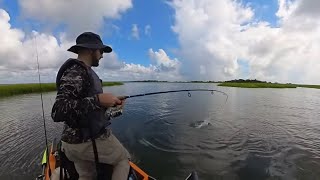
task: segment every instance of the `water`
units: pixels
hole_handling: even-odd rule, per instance
[[[113,120],[112,127],[114,133],[130,152],[135,162],[148,173],[158,179],[183,179],[193,170],[197,171],[200,179],[320,179],[320,90],[303,88],[293,89],[247,89],[218,87],[214,84],[167,83],[128,83],[122,86],[114,87],[105,87],[104,90],[112,92],[118,95],[130,95],[156,91],[192,88],[211,88],[224,91],[230,96],[225,105],[225,96],[216,93],[212,95],[208,92],[192,92],[190,97],[185,93],[174,93],[128,99],[122,116]],[[0,100],[0,179],[33,179],[41,172],[40,163],[45,144],[40,97],[38,94],[11,97]],[[50,113],[55,97],[55,92],[44,94],[44,102],[47,130],[49,141],[61,134],[62,124],[53,122],[50,118]]]

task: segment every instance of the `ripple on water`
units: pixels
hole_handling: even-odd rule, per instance
[[[117,93],[134,94],[162,90],[192,88],[211,88],[222,89],[230,93],[229,99],[225,107],[220,107],[226,101],[199,93],[192,93],[192,97],[188,98],[185,94],[170,94],[137,98],[128,100],[121,120],[115,120],[113,124],[113,131],[125,140],[122,141],[134,158],[146,170],[159,179],[176,179],[174,177],[181,177],[193,170],[198,170],[201,179],[320,179],[320,142],[319,138],[320,126],[320,91],[304,89],[286,90],[242,89],[218,87],[212,84],[168,83],[157,84],[153,83],[129,83],[121,87],[107,87]],[[44,147],[43,125],[40,99],[38,95],[27,95],[0,101],[0,162],[0,179],[20,179],[15,177],[18,173],[24,179],[32,179],[41,171],[40,162]],[[53,123],[50,117],[50,113],[55,93],[44,95],[48,140],[60,135],[62,129],[61,124]]]

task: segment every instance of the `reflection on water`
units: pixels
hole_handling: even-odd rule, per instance
[[[268,167],[269,169],[271,162],[271,158],[265,157],[261,157],[257,156],[254,154],[249,154],[245,160],[243,161],[233,162],[231,166],[236,170],[236,173],[240,179],[254,180],[255,179],[266,179],[269,177],[270,177],[269,171]]]
[[[197,88],[212,88],[226,92],[230,97],[225,105],[225,97],[216,93],[212,96],[209,92],[193,92],[190,98],[187,93],[174,93],[128,99],[122,116],[113,120],[112,125],[113,131],[130,152],[135,162],[153,176],[159,179],[182,179],[194,169],[198,172],[200,179],[316,179],[320,177],[320,91],[316,89],[246,89],[219,87],[213,84],[163,83],[129,83],[118,87],[105,87],[104,91],[110,91],[118,95],[130,95],[158,91]],[[45,146],[41,107],[39,94],[12,97],[0,100],[0,163],[0,179],[33,179],[40,171],[40,164],[41,154]],[[63,124],[51,122],[50,113],[56,93],[45,93],[44,98],[47,129],[49,140],[60,135]]]

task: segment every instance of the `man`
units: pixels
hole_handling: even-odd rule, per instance
[[[57,86],[57,97],[52,109],[52,117],[55,122],[64,122],[65,124],[62,136],[62,148],[69,160],[73,161],[76,169],[79,175],[79,180],[94,179],[97,177],[95,162],[94,145],[95,142],[99,162],[112,165],[113,169],[112,180],[123,180],[127,179],[129,171],[129,154],[126,150],[112,133],[108,126],[110,123],[109,118],[105,116],[105,112],[108,107],[119,106],[123,106],[124,102],[115,96],[109,93],[103,93],[101,81],[97,75],[91,68],[99,66],[99,62],[103,57],[103,53],[108,53],[112,52],[111,47],[104,45],[99,35],[89,32],[85,32],[77,37],[76,44],[67,50],[78,54],[77,59],[69,58],[61,67],[58,73],[56,82]]]

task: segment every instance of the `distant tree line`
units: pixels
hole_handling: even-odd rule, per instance
[[[225,81],[225,82],[240,83],[271,83],[271,82],[256,80],[258,79],[245,79],[247,80],[243,79],[234,79],[236,80]]]
[[[189,81],[192,83],[215,83],[215,81]]]
[[[130,82],[169,82],[167,81],[152,80],[141,80],[139,81],[127,81]]]

